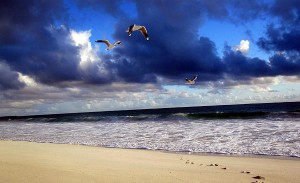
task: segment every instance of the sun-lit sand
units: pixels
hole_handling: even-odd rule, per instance
[[[300,183],[300,158],[294,158],[282,159],[275,157],[241,157],[221,156],[195,155],[168,153],[154,151],[140,150],[118,149],[74,145],[54,144],[26,142],[6,141],[0,141],[0,182],[68,182],[72,183],[79,182],[168,182],[193,182],[242,183],[260,182],[296,183]]]

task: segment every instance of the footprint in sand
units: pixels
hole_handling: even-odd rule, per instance
[[[241,173],[251,174],[250,173],[249,171],[241,171]]]
[[[251,178],[257,179],[260,179],[265,180],[265,177],[261,176],[256,176]]]
[[[219,164],[209,164],[211,165],[206,165],[209,166],[219,166]]]
[[[258,175],[258,176],[251,177],[254,179],[260,179],[265,180],[265,177],[261,176]],[[241,171],[240,173],[250,174],[252,172],[248,171]],[[258,180],[254,182],[250,182],[253,183],[265,183],[262,181],[258,181]]]
[[[254,182],[250,182],[253,183],[265,183],[260,181],[256,181]]]

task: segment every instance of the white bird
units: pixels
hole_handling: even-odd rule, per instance
[[[121,44],[121,41],[118,41],[113,44],[112,44],[107,40],[98,40],[94,42],[100,42],[105,43],[108,47],[107,46],[106,50],[109,50],[115,47],[116,45]]]
[[[138,30],[139,30],[148,42],[149,38],[146,27],[145,26],[141,26],[133,24],[134,25],[132,25],[127,28],[129,29],[125,31],[128,32],[128,36],[131,36],[132,32]]]
[[[186,77],[186,83],[184,84],[195,84],[196,78],[197,80],[197,75],[195,76],[191,79],[187,79]]]

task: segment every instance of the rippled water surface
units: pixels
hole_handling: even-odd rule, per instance
[[[69,144],[80,144],[96,146],[101,146],[121,148],[139,148],[157,150],[177,151],[184,152],[217,153],[234,154],[258,154],[288,156],[300,157],[300,120],[299,116],[288,117],[285,115],[276,115],[257,118],[243,119],[198,119],[178,117],[166,117],[158,118],[141,117],[132,119],[128,118],[115,117],[114,119],[104,119],[97,121],[48,122],[38,120],[32,121],[0,121],[0,139],[5,140],[16,140],[40,142],[60,143]]]

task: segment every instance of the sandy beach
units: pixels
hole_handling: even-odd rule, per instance
[[[121,149],[94,147],[76,145],[54,144],[27,142],[11,141],[0,141],[0,182],[96,182],[196,182],[216,182],[233,183],[231,182],[244,183],[261,182],[295,183],[300,182],[300,158],[257,157],[240,157],[217,155],[194,155],[169,153],[154,151],[127,149]]]

